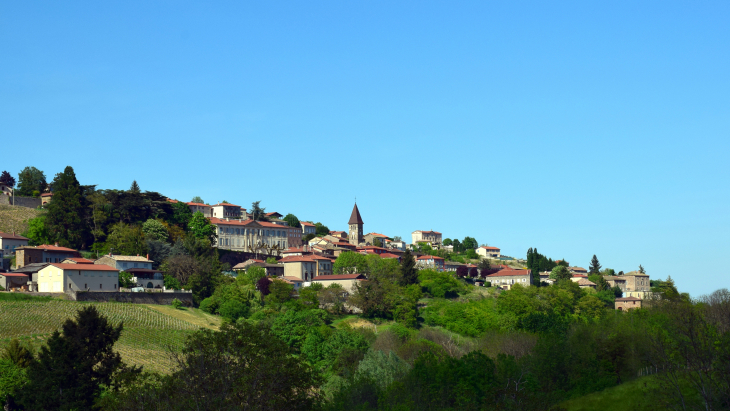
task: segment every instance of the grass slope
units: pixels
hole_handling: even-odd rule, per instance
[[[647,411],[656,409],[656,404],[647,393],[656,383],[653,377],[649,376],[636,379],[626,383],[600,391],[566,401],[559,405],[570,411]]]
[[[46,212],[45,210],[40,210],[16,206],[0,205],[0,232],[12,233],[13,231],[17,234],[20,234],[26,231],[28,227],[28,220]]]
[[[168,348],[179,349],[188,335],[201,328],[217,329],[220,324],[220,319],[195,309],[176,310],[172,307],[118,303],[90,303],[52,299],[14,300],[0,299],[0,348],[4,346],[13,338],[29,343],[38,349],[54,331],[59,330],[66,319],[74,317],[77,311],[85,305],[93,305],[114,324],[124,323],[124,330],[115,348],[127,363],[144,366],[148,370],[166,373],[170,371],[172,365],[167,354]]]

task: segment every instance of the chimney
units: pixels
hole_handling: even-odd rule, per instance
[[[146,254],[146,259],[149,260],[149,254]]]
[[[56,242],[55,241],[54,246],[58,247],[58,242]]]

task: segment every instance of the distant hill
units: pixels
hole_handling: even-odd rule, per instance
[[[27,230],[29,220],[38,216],[46,212],[45,210],[40,210],[16,206],[0,205],[0,232],[12,233],[14,230],[16,234],[21,234]]]

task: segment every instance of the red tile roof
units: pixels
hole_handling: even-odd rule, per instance
[[[338,280],[345,280],[352,279],[350,280],[359,279],[365,279],[365,276],[361,274],[342,274],[338,275],[322,275],[314,277],[312,281]]]
[[[423,255],[418,257],[418,260],[425,260],[429,259],[440,260],[444,260],[443,258],[436,256],[427,255]]]
[[[278,277],[289,281],[292,282],[303,282],[305,281],[300,278],[292,276],[281,276],[283,277]]]
[[[209,218],[210,223],[216,225],[227,225],[246,226],[255,222],[263,227],[268,228],[272,228],[281,229],[285,230],[291,227],[276,224],[267,222],[250,220],[226,220],[214,217],[211,218]]]
[[[379,254],[381,258],[393,258],[397,259],[401,257],[395,254],[389,253],[381,253],[383,254]]]
[[[83,264],[70,264],[56,263],[52,263],[48,265],[50,265],[63,270],[93,271],[110,271],[119,272],[120,270],[116,269],[104,264],[95,264],[91,265]]]
[[[57,246],[44,244],[45,245],[40,245],[36,247],[31,247],[29,248],[33,248],[44,249],[42,250],[53,252],[53,251],[64,252],[77,252],[76,250],[64,247]]]
[[[481,246],[480,248],[488,250],[493,250],[500,251],[500,249],[496,247],[486,246]]]
[[[582,274],[573,274],[572,277],[575,278],[586,278],[589,276]]]
[[[239,207],[240,209],[240,206],[228,203],[219,203],[212,206],[222,206]]]
[[[49,197],[53,196],[53,193],[45,193],[41,194],[41,197]]]
[[[9,233],[0,232],[0,238],[5,239],[27,240],[30,240],[27,238],[22,236]]]
[[[208,207],[212,207],[209,205],[200,203],[188,202],[187,205],[191,206]]]
[[[417,232],[419,231],[424,234],[437,234],[441,235],[442,233],[434,231],[417,230]]]
[[[501,270],[496,273],[487,275],[486,277],[492,277],[515,276],[521,276],[530,275],[531,271],[532,270],[527,270],[521,269],[523,270],[513,269],[504,269],[502,270]]]
[[[28,275],[20,273],[6,273],[0,272],[0,275],[7,277],[28,277]]]
[[[372,232],[374,233],[369,233],[365,235],[370,235],[380,237],[387,238],[387,236],[382,234],[376,233]]]
[[[308,222],[300,222],[301,225],[310,226],[314,226],[316,225]]]

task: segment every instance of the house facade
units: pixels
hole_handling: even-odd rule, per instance
[[[487,246],[479,246],[481,247],[477,248],[476,253],[482,257],[489,258],[497,258],[501,257],[501,253],[499,248],[495,247]]]
[[[647,293],[651,291],[650,279],[649,275],[641,273],[637,271],[633,271],[620,276],[606,276],[604,277],[611,287],[618,286],[624,293],[635,292]]]
[[[30,289],[28,284],[30,276],[26,274],[13,272],[9,273],[0,273],[0,285],[5,291],[9,291],[13,290],[18,291],[22,290],[27,291]]]
[[[527,269],[520,269],[504,268],[496,273],[485,276],[486,281],[490,281],[493,286],[505,289],[511,289],[516,283],[524,286],[528,286],[532,284],[531,270]]]
[[[51,202],[53,195],[53,193],[51,192],[47,192],[42,194],[41,195],[41,205],[44,206],[45,206]]]
[[[420,242],[424,242],[428,243],[433,247],[442,245],[442,233],[430,230],[428,231],[421,230],[417,230],[412,233],[412,244],[416,244]]]
[[[16,247],[16,268],[21,268],[27,264],[36,263],[59,263],[68,258],[81,257],[80,253],[72,249],[55,245],[48,245],[44,244],[36,247],[28,246]]]
[[[291,257],[287,257],[280,260],[284,265],[284,277],[292,277],[297,278],[306,282],[310,282],[316,275],[318,263],[317,260],[310,258],[312,256],[295,256]]]
[[[313,279],[312,282],[321,283],[325,288],[333,284],[337,284],[341,286],[347,293],[352,293],[354,287],[357,283],[366,279],[364,275],[360,274],[343,274],[341,275],[332,275],[318,276]]]
[[[187,204],[193,214],[197,212],[201,212],[202,213],[204,217],[208,218],[212,217],[212,207],[209,205],[201,203],[188,202]]]
[[[103,264],[70,264],[52,263],[38,271],[37,283],[39,292],[61,292],[85,290],[96,291],[118,291],[118,276],[119,270]]]
[[[8,233],[0,232],[0,259],[4,256],[9,256],[15,254],[15,248],[21,247],[28,246],[29,239],[19,235]]]
[[[211,206],[212,212],[212,217],[220,219],[242,219],[242,215],[245,220],[246,213],[244,208],[243,210],[240,206],[227,203],[219,203]]]
[[[310,222],[300,222],[301,227],[302,231],[302,236],[305,236],[311,234],[316,235],[316,225]]]
[[[631,309],[642,308],[642,299],[635,297],[624,297],[622,298],[615,298],[615,309],[621,311],[626,311]]]
[[[260,221],[248,220],[219,219],[214,217],[210,219],[210,223],[216,227],[217,237],[213,246],[223,249],[248,252],[260,245],[264,245],[270,247],[276,247],[280,250],[287,249],[290,245],[290,239],[296,239],[298,230],[289,226]],[[263,247],[260,252],[267,254]]]
[[[153,261],[143,256],[108,255],[105,255],[95,261],[94,264],[110,266],[120,271],[125,271],[136,268],[143,269],[152,269],[152,265]]]
[[[432,268],[438,270],[444,270],[445,262],[442,257],[427,255],[421,255],[416,260],[416,265],[420,268]]]

